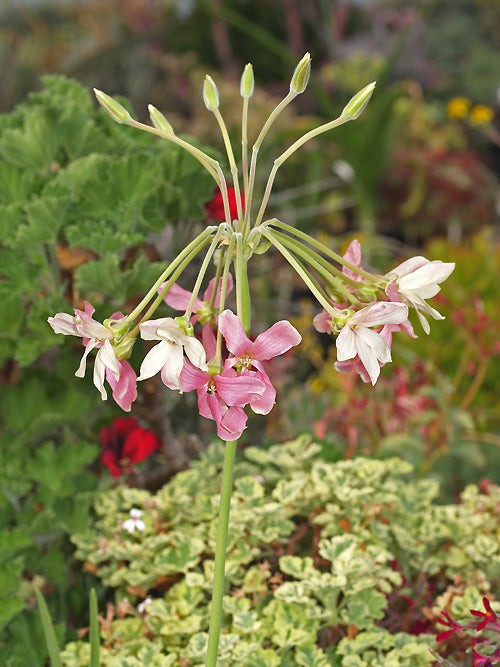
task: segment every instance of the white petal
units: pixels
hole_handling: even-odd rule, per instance
[[[354,358],[357,353],[356,340],[354,332],[350,327],[346,325],[342,329],[336,339],[337,355],[337,359],[340,361],[345,361]]]
[[[185,352],[188,358],[192,364],[201,370],[207,372],[208,370],[208,366],[206,362],[206,355],[205,350],[201,342],[197,339],[191,336],[188,341],[185,342],[184,347]]]
[[[386,324],[399,324],[405,321],[408,316],[408,309],[405,304],[398,302],[393,302],[383,301],[371,304],[356,312],[347,322],[351,325],[362,325],[365,327],[378,326]]]
[[[184,363],[183,350],[181,346],[171,343],[166,343],[169,347],[167,359],[162,371],[162,381],[170,388],[174,387],[181,390],[180,380],[180,376]]]
[[[105,366],[100,357],[97,355],[94,363],[94,367],[93,380],[94,384],[99,391],[101,395],[102,400],[106,400],[108,396],[104,387],[105,371]]]
[[[357,342],[358,348],[358,355],[370,378],[373,386],[375,384],[380,374],[380,367],[377,356],[371,347],[367,345],[365,341],[360,337]]]
[[[370,348],[377,359],[384,363],[390,362],[392,360],[389,346],[384,338],[378,333],[364,327],[360,327],[357,331],[357,342],[358,348],[361,341]]]
[[[86,363],[87,357],[91,350],[95,348],[99,341],[94,340],[90,340],[85,347],[85,350],[80,363],[79,367],[75,373],[75,376],[82,378],[84,377],[86,368]]]
[[[150,378],[160,371],[167,362],[171,344],[167,341],[161,341],[150,350],[146,355],[141,365],[140,374],[137,380],[144,380]]]

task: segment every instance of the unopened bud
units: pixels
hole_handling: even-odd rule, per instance
[[[164,115],[157,109],[153,105],[149,104],[148,109],[150,116],[152,122],[155,128],[167,134],[175,134],[172,127]]]
[[[219,97],[218,90],[214,82],[210,76],[206,75],[203,88],[203,99],[206,106],[209,111],[213,111],[219,108]]]
[[[341,117],[347,117],[348,120],[355,120],[360,116],[368,103],[373,93],[376,83],[375,81],[366,86],[353,97],[351,99],[342,111]]]
[[[254,78],[252,65],[249,62],[245,67],[241,78],[240,89],[241,96],[244,98],[249,98],[252,96],[254,89]]]
[[[309,80],[311,64],[311,58],[308,51],[299,62],[294,72],[290,85],[290,90],[298,94],[302,93],[307,86]]]
[[[114,99],[100,90],[94,88],[94,92],[98,101],[108,114],[118,123],[128,123],[132,118],[125,108]]]

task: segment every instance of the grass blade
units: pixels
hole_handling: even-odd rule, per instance
[[[41,620],[46,643],[52,667],[63,667],[60,658],[59,647],[54,628],[45,600],[41,592],[37,589],[35,589],[35,593],[37,600],[39,612]]]

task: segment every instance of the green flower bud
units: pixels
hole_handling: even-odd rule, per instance
[[[114,99],[100,90],[94,88],[94,92],[98,101],[108,114],[118,123],[127,123],[132,119],[130,115],[122,105],[121,105]]]
[[[298,94],[302,93],[304,91],[308,84],[311,66],[311,58],[308,51],[299,62],[294,72],[290,85],[290,90]]]
[[[351,99],[342,111],[341,117],[347,117],[348,120],[354,120],[359,117],[368,103],[373,93],[376,83],[375,81],[366,86],[355,95]]]
[[[241,96],[244,98],[249,98],[253,95],[254,87],[254,78],[252,65],[249,62],[245,67],[241,78],[240,89]]]
[[[203,88],[203,98],[205,105],[209,111],[213,111],[219,108],[219,97],[218,90],[214,82],[210,76],[206,75]]]
[[[167,134],[175,134],[172,127],[164,115],[157,109],[153,105],[149,104],[148,109],[150,116],[152,122],[155,128]]]

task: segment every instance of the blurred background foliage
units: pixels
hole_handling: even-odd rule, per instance
[[[0,654],[6,665],[43,664],[43,656],[29,647],[40,646],[40,628],[34,608],[34,586],[44,588],[62,640],[85,623],[87,577],[72,559],[68,533],[79,529],[96,492],[111,486],[110,477],[99,462],[99,430],[120,413],[112,403],[102,403],[89,378],[74,380],[82,347],[54,336],[46,323],[47,315],[81,306],[83,298],[92,298],[99,318],[132,306],[159,269],[206,220],[205,205],[213,196],[213,185],[200,168],[177,150],[113,122],[98,109],[89,92],[93,86],[119,97],[140,120],[147,120],[148,102],[164,112],[176,131],[222,155],[223,145],[216,124],[203,105],[201,87],[207,71],[219,86],[222,111],[235,146],[239,145],[241,104],[238,79],[246,62],[253,63],[257,86],[250,105],[250,143],[271,111],[287,90],[294,65],[307,50],[314,60],[309,88],[280,117],[259,154],[258,187],[263,189],[274,158],[306,131],[336,116],[352,94],[376,78],[378,88],[360,120],[306,145],[279,171],[267,213],[301,227],[342,252],[355,236],[362,243],[365,264],[383,273],[413,253],[458,264],[436,305],[447,319],[433,323],[431,336],[409,341],[394,338],[394,361],[373,390],[356,378],[333,373],[335,349],[310,327],[317,310],[287,266],[277,256],[263,256],[252,268],[256,329],[279,318],[292,318],[305,340],[294,359],[287,357],[273,367],[279,400],[268,420],[251,417],[246,435],[248,444],[276,443],[305,431],[321,442],[325,459],[402,456],[415,465],[415,476],[439,478],[442,500],[452,502],[468,482],[500,483],[499,243],[500,193],[499,43],[500,6],[497,0],[351,0],[141,0],[5,1],[0,4],[0,335],[0,523]],[[212,433],[210,425],[195,422],[190,395],[180,401],[154,380],[144,383],[132,414],[162,439],[162,450],[122,482],[154,490],[204,448]]]

